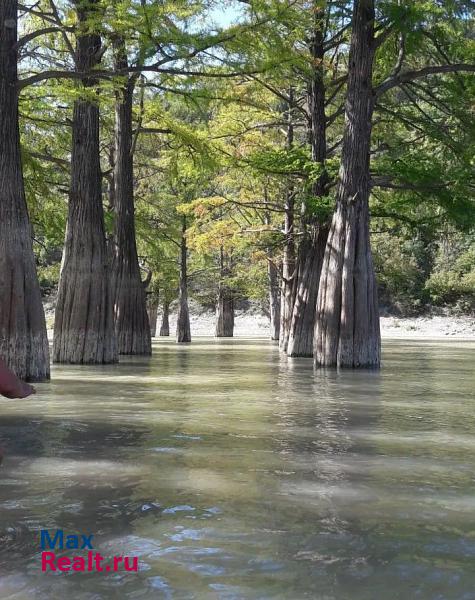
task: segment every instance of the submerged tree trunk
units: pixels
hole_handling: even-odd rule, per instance
[[[319,223],[314,215],[308,214],[308,206],[303,206],[303,220],[304,238],[301,243],[300,254],[301,261],[290,328],[287,352],[289,356],[300,357],[312,357],[314,353],[314,333],[316,314],[316,304],[325,247],[328,234],[328,225]],[[322,172],[312,189],[314,197],[321,198],[327,194],[328,177],[324,169],[327,154],[325,105],[326,101],[326,92],[324,80],[325,32],[325,12],[323,6],[314,4],[314,30],[310,45],[310,50],[313,60],[313,76],[308,88],[309,120],[309,139],[312,150],[312,160],[322,166]]]
[[[142,283],[136,244],[135,221],[132,140],[133,136],[132,109],[135,80],[132,76],[116,93],[115,120],[115,164],[113,181],[115,186],[114,201],[115,223],[113,260],[112,269],[114,285],[114,312],[118,354],[151,355],[151,334],[146,305],[146,293]],[[115,47],[115,69],[120,70],[128,67],[125,45],[122,39],[116,39],[114,43]]]
[[[157,323],[158,310],[159,304],[159,295],[156,293],[151,293],[148,298],[147,309],[150,326],[150,334],[152,338],[156,337]]]
[[[289,183],[286,194],[284,230],[285,240],[283,255],[281,290],[281,307],[280,320],[279,347],[283,352],[287,352],[289,333],[295,295],[296,271],[295,233],[294,228],[295,192],[291,183]],[[287,148],[292,149],[294,141],[294,133],[292,107],[293,103],[293,91],[291,87],[289,91],[289,102],[287,120]]]
[[[179,296],[179,303],[177,321],[177,327],[176,338],[178,343],[186,343],[191,342],[190,320],[189,316],[188,295],[187,266],[187,252],[186,233],[187,227],[186,220],[186,216],[183,216],[182,227],[181,247],[180,254],[180,273]]]
[[[269,259],[268,264],[269,297],[270,321],[271,340],[279,340],[280,328],[280,314],[281,306],[280,285],[279,281],[280,277],[279,270],[276,263]]]
[[[317,365],[351,367],[378,367],[380,363],[380,335],[377,291],[369,236],[370,151],[372,120],[374,101],[372,83],[373,60],[376,46],[374,32],[374,0],[355,0],[350,55],[345,129],[336,208],[329,233],[321,276],[317,307],[318,313],[315,334],[315,358]]]
[[[95,364],[116,362],[118,358],[114,332],[113,301],[105,236],[102,200],[102,181],[100,163],[99,128],[99,108],[97,102],[79,98],[74,103],[72,132],[71,179],[67,227],[56,310],[53,357],[55,362],[80,364],[85,363]],[[94,68],[100,60],[101,39],[99,35],[90,32],[87,23],[99,17],[94,14],[97,2],[92,0],[87,4],[76,1],[80,32],[77,37],[76,62],[78,72],[87,72]],[[89,92],[98,84],[93,77],[82,79],[82,83]]]
[[[160,334],[159,332],[160,337],[166,337],[170,336],[169,314],[169,310],[170,302],[165,299],[163,303],[163,311],[161,323]]]
[[[234,331],[234,296],[232,290],[230,290],[226,282],[226,278],[229,274],[229,269],[226,264],[226,258],[224,254],[223,248],[220,249],[220,279],[216,307],[216,324],[215,337],[233,337]]]
[[[35,381],[49,379],[49,352],[45,320],[32,245],[31,232],[25,196],[20,146],[18,103],[17,44],[17,18],[18,4],[16,0],[3,0],[0,4],[0,356],[20,378]]]

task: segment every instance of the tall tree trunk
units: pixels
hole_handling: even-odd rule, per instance
[[[161,323],[160,334],[159,332],[160,337],[166,337],[170,336],[169,313],[170,302],[166,298],[163,303],[163,311]]]
[[[134,197],[134,173],[132,143],[133,136],[132,109],[135,78],[130,77],[116,93],[115,118],[115,162],[114,177],[115,193],[114,197],[115,220],[113,264],[112,269],[114,285],[114,312],[118,354],[143,355],[151,355],[151,336],[146,304],[146,293],[142,283],[136,244]],[[117,37],[114,42],[115,52],[115,70],[127,69],[128,63],[124,41]]]
[[[150,293],[148,297],[147,309],[150,326],[150,334],[152,338],[156,337],[157,323],[158,310],[159,304],[159,293]]]
[[[314,352],[313,347],[317,297],[325,247],[328,234],[328,225],[319,224],[314,216],[308,214],[308,208],[303,206],[303,223],[304,235],[299,253],[302,262],[297,283],[297,288],[290,327],[287,352],[289,356],[300,357],[312,357]],[[325,10],[320,4],[314,3],[314,27],[309,49],[313,60],[313,76],[308,87],[309,121],[309,138],[312,150],[312,160],[324,167],[327,154],[325,105],[326,101],[326,90],[324,80],[324,68]],[[312,188],[315,197],[324,197],[327,193],[328,177],[324,169]]]
[[[190,320],[189,316],[188,295],[187,266],[187,254],[186,231],[187,229],[186,216],[182,216],[182,231],[180,257],[180,273],[179,296],[179,301],[176,338],[178,343],[186,343],[191,342]]]
[[[350,51],[346,117],[337,201],[326,248],[320,283],[317,307],[318,314],[315,333],[315,358],[317,365],[351,367],[378,367],[380,363],[380,334],[377,292],[369,234],[370,150],[374,101],[372,83],[373,60],[376,46],[374,31],[374,0],[355,0]]]
[[[284,247],[282,269],[281,296],[280,330],[279,337],[279,347],[283,352],[287,352],[289,335],[295,295],[295,286],[297,278],[297,268],[296,253],[294,233],[294,194],[292,190],[289,190],[286,200],[285,209],[285,215],[284,234],[286,239]]]
[[[102,181],[100,163],[99,128],[99,103],[86,99],[77,99],[74,104],[72,133],[71,178],[67,227],[56,310],[53,357],[55,362],[80,364],[85,363],[95,364],[116,362],[118,358],[114,332],[113,311],[113,297],[111,292],[110,271],[106,246],[102,200]],[[76,67],[79,72],[88,72],[100,62],[101,40],[99,34],[89,32],[89,22],[100,17],[94,14],[97,4],[95,0],[85,3],[75,0],[79,26],[76,51]],[[98,83],[93,77],[82,79],[82,85],[90,92]]]
[[[220,252],[220,279],[216,307],[216,324],[215,337],[233,337],[234,331],[234,298],[232,290],[230,290],[226,282],[226,277],[229,276],[229,268],[226,264],[226,259],[222,246]]]
[[[115,138],[110,144],[108,153],[109,173],[107,176],[107,186],[108,200],[109,200],[107,209],[110,211],[114,210],[116,205],[115,194],[116,194],[115,175],[115,165],[116,161],[115,156],[116,149],[115,148]]]
[[[281,301],[279,280],[280,276],[279,270],[276,263],[269,259],[268,264],[269,297],[270,321],[271,340],[279,340],[280,328],[280,319]]]
[[[281,270],[274,260],[275,251],[273,247],[269,246],[266,251],[268,262],[268,278],[269,300],[270,332],[271,340],[278,341],[280,336],[281,308]],[[265,225],[271,226],[271,217],[270,212],[266,209],[265,216]],[[268,191],[266,186],[264,193],[264,199],[266,206],[268,203]]]
[[[49,351],[45,320],[31,239],[31,230],[26,203],[21,161],[18,106],[17,37],[17,18],[18,4],[16,0],[2,0],[0,4],[0,355],[19,377],[33,381],[49,379]]]
[[[286,192],[284,230],[285,242],[283,256],[281,292],[281,305],[280,322],[279,347],[283,352],[287,352],[289,333],[295,295],[296,279],[296,256],[294,222],[295,217],[294,213],[295,209],[295,193],[292,183],[289,181]],[[287,137],[286,144],[288,149],[293,148],[294,138],[293,113],[293,88],[289,89],[289,102],[287,116]]]

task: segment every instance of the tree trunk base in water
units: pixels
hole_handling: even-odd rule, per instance
[[[185,301],[180,303],[178,314],[176,339],[177,343],[191,343],[191,334],[189,314],[188,303],[186,299]]]
[[[187,343],[191,342],[191,337],[190,322],[188,300],[188,288],[187,265],[187,252],[186,235],[187,227],[186,216],[183,215],[182,220],[182,235],[180,249],[180,277],[179,300],[179,304],[177,322],[177,326],[176,339],[177,343]]]
[[[328,233],[328,227],[315,227],[312,233],[312,240],[307,252],[302,272],[298,280],[298,284],[290,328],[287,354],[291,357],[313,357],[314,349],[314,334],[317,298],[321,271]]]
[[[135,277],[121,278],[120,287],[116,290],[115,313],[115,324],[118,352],[122,355],[151,355],[151,336],[150,325],[147,311],[145,294],[139,273],[135,273]]]
[[[151,297],[148,302],[147,307],[148,318],[150,327],[150,334],[152,338],[156,338],[157,326],[158,310],[159,302],[157,297]]]
[[[270,325],[270,334],[271,340],[278,341],[280,336],[280,322],[281,318],[280,314],[281,308],[281,301],[279,283],[279,270],[275,263],[269,260],[268,269],[269,293]]]
[[[105,364],[117,362],[118,357],[113,318],[113,305],[111,296],[108,263],[97,253],[87,261],[79,261],[74,257],[69,257],[67,247],[61,275],[55,317],[53,359],[54,363],[79,364]]]
[[[216,315],[217,319],[216,324],[215,337],[221,338],[225,337],[230,338],[234,336],[234,298],[226,297],[224,293],[219,294],[216,310]]]
[[[160,331],[159,333],[160,337],[168,337],[170,336],[169,313],[169,304],[167,301],[163,306],[163,312]]]
[[[27,218],[25,205],[25,224],[22,231],[3,219],[0,225],[0,356],[13,371],[22,379],[30,381],[39,381],[48,380],[50,375],[49,358],[49,349],[45,319],[30,238],[30,229]],[[16,230],[16,236],[12,236],[12,230]],[[2,203],[5,198],[0,196]]]
[[[377,291],[369,237],[369,216],[367,203],[353,201],[346,204],[339,202],[335,212],[327,243],[320,281],[317,309],[317,318],[315,332],[315,361],[318,366],[358,368],[376,368],[380,367],[381,343]]]

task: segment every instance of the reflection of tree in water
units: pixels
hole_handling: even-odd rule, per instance
[[[372,371],[343,371],[318,369],[311,378],[311,362],[304,359],[290,359],[286,357],[280,359],[276,393],[276,411],[279,421],[279,436],[275,442],[275,448],[282,460],[282,472],[274,496],[283,498],[276,526],[288,532],[281,539],[279,553],[294,564],[294,577],[308,579],[308,587],[319,594],[331,593],[333,577],[344,576],[345,571],[360,561],[364,564],[370,552],[365,535],[364,526],[359,519],[358,506],[368,500],[361,493],[361,473],[357,467],[353,472],[352,465],[357,465],[360,452],[369,451],[360,447],[352,432],[373,427],[379,421],[381,388],[381,375]]]

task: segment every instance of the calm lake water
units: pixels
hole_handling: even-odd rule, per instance
[[[0,443],[4,457],[0,472],[0,599],[230,599],[407,600],[475,599],[475,342],[384,342],[384,369],[380,372],[313,371],[311,360],[281,358],[276,346],[264,340],[200,340],[181,348],[171,340],[157,342],[153,359],[124,358],[119,366],[95,368],[57,365],[52,383],[39,385],[39,395],[25,401],[0,401]],[[94,535],[94,548],[107,558],[116,555],[139,556],[140,572],[42,574],[38,531],[46,528]]]

